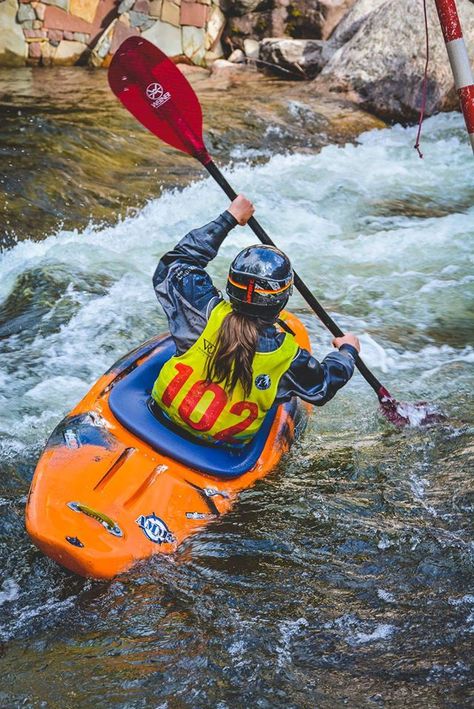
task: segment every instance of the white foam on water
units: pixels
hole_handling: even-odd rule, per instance
[[[2,584],[0,592],[0,605],[9,602],[16,600],[20,594],[20,588],[17,582],[13,579],[6,579]]]
[[[0,626],[0,640],[5,642],[16,636],[19,631],[24,629],[30,622],[39,616],[47,616],[49,620],[53,615],[60,614],[74,605],[77,600],[77,596],[71,596],[63,600],[58,600],[53,597],[47,600],[44,604],[36,605],[32,604],[16,609],[13,616],[13,619],[9,621],[7,625]]]
[[[387,623],[375,623],[372,621],[361,620],[355,615],[347,612],[346,614],[328,622],[324,626],[325,628],[337,631],[338,633],[342,634],[344,641],[351,646],[356,646],[376,642],[387,641],[399,629],[395,626]]]
[[[474,605],[474,595],[470,594],[467,594],[460,598],[449,598],[448,600],[449,604],[454,606],[469,605]]]
[[[387,591],[383,589],[377,589],[377,594],[380,599],[387,603],[392,603],[390,604],[396,603],[396,599],[394,595],[388,591]]]
[[[286,620],[279,623],[279,628],[281,639],[276,648],[277,658],[277,665],[281,668],[287,666],[291,663],[291,643],[294,636],[298,635],[303,628],[308,626],[308,621],[304,618],[301,618],[293,620]]]
[[[473,667],[460,660],[451,665],[443,665],[438,663],[434,663],[431,668],[428,677],[428,682],[433,682],[442,681],[447,676],[453,679],[459,680],[468,678]]]
[[[362,644],[386,640],[391,637],[396,630],[395,626],[388,624],[378,624],[372,632],[367,633],[361,632],[349,638],[348,641],[354,644]]]

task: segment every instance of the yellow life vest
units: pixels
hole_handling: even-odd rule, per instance
[[[249,396],[245,397],[240,381],[230,395],[220,384],[206,381],[206,370],[208,359],[212,355],[223,320],[233,309],[227,301],[221,301],[212,311],[207,324],[198,340],[182,355],[173,357],[166,362],[154,384],[152,396],[162,411],[176,424],[194,435],[210,441],[232,444],[248,442],[258,431],[266,414],[274,403],[281,377],[288,369],[298,350],[298,345],[292,335],[286,333],[281,346],[272,352],[255,352],[252,368],[252,388]]]

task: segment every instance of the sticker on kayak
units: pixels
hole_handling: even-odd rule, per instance
[[[186,512],[186,518],[188,519],[201,520],[213,520],[217,518],[217,514],[198,512]]]
[[[158,544],[167,543],[171,543],[175,541],[175,537],[170,531],[164,521],[163,521],[153,513],[150,515],[142,515],[137,518],[136,522],[143,531],[149,540]]]
[[[146,94],[152,103],[153,108],[158,108],[166,102],[171,99],[171,95],[169,92],[165,92],[161,84],[154,82],[148,85],[146,89]]]

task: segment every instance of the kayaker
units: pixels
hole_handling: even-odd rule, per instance
[[[289,258],[276,248],[259,245],[247,247],[236,256],[230,267],[226,289],[230,302],[217,290],[205,268],[216,255],[227,234],[238,224],[245,225],[254,212],[253,204],[240,194],[217,219],[189,233],[159,261],[153,279],[155,293],[165,312],[176,347],[176,354],[164,365],[153,387],[151,406],[157,416],[164,415],[183,430],[205,440],[230,445],[246,444],[255,435],[269,409],[296,396],[317,406],[323,406],[348,382],[353,373],[356,353],[360,351],[359,339],[352,333],[332,340],[336,350],[319,362],[306,350],[299,347],[279,317],[293,289],[293,273]]]

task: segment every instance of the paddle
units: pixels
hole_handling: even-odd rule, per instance
[[[179,70],[162,51],[141,37],[130,37],[124,41],[113,57],[108,74],[109,83],[113,92],[138,121],[163,141],[199,160],[231,200],[238,196],[214,162],[206,149],[202,135],[202,113],[199,101],[193,89]],[[398,403],[358,356],[356,360],[357,368],[378,396],[383,415],[391,422],[398,426],[433,422],[437,415],[423,404],[411,405]],[[295,286],[314,312],[335,337],[344,336],[342,331],[295,272]],[[253,216],[247,223],[261,242],[274,247],[273,241]]]

